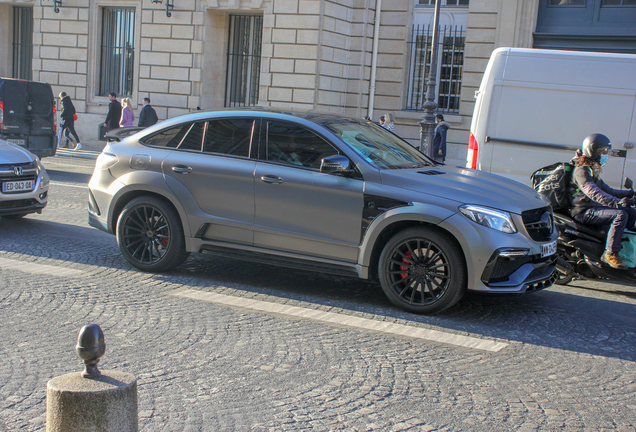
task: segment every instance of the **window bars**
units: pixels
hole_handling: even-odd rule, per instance
[[[13,52],[12,77],[27,80],[32,80],[32,68],[33,46],[32,42],[33,28],[33,7],[19,7],[15,6],[13,9]]]
[[[263,17],[254,15],[230,15],[229,40],[228,44],[226,81],[225,102],[225,107],[252,106],[257,105],[259,93]]]
[[[465,29],[460,26],[445,26],[440,28],[440,45],[436,88],[438,107],[438,111],[448,113],[459,113],[459,107],[464,58],[465,40]],[[411,42],[409,42],[410,61],[407,102],[405,110],[424,111],[423,105],[426,101],[426,80],[428,79],[431,60],[432,26],[422,26],[418,25],[413,27]]]
[[[106,96],[111,92],[115,92],[119,96],[132,96],[133,87],[135,22],[135,8],[121,8],[103,7],[102,28],[101,57],[99,96]]]

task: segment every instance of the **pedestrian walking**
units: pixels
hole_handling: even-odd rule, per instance
[[[109,130],[115,129],[119,127],[119,123],[121,118],[122,107],[119,101],[117,101],[117,93],[111,92],[108,96],[110,101],[108,114],[106,119],[103,125]]]
[[[62,106],[61,114],[60,131],[58,137],[58,147],[61,147],[61,139],[65,137],[67,141],[65,147],[68,146],[68,140],[74,141],[76,143],[74,149],[78,150],[82,148],[78,135],[74,127],[74,123],[77,116],[75,108],[70,98],[65,91],[59,94]]]
[[[148,127],[153,125],[157,123],[158,119],[156,112],[150,104],[151,101],[149,97],[143,97],[143,107],[139,114],[139,118],[138,127]]]
[[[444,116],[441,114],[437,114],[435,120],[436,126],[434,130],[433,152],[434,160],[444,164],[447,151],[447,132],[450,127],[450,124],[444,120]]]
[[[119,127],[133,127],[134,117],[135,119],[134,113],[131,108],[131,102],[130,98],[124,98],[122,101],[122,109],[121,116],[119,124]]]

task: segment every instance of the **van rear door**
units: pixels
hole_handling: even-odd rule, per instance
[[[26,148],[41,157],[54,155],[56,148],[54,125],[54,114],[53,110],[54,102],[52,90],[49,84],[22,80],[8,79],[0,79],[0,98],[3,104],[3,117],[4,125],[0,137],[12,143]]]
[[[29,110],[28,109],[30,99],[28,92],[27,81],[9,80],[2,80],[0,84],[2,87],[1,91],[4,110],[4,123],[3,138],[12,143],[26,147],[27,145],[27,138],[30,128]]]
[[[27,86],[28,90],[30,104],[27,108],[29,115],[29,130],[28,149],[38,154],[42,151],[48,149],[55,147],[55,136],[53,127],[54,123],[54,115],[53,111],[54,101],[51,87],[48,84],[36,82],[28,82]]]

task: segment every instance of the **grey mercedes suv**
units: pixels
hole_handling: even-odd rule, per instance
[[[167,271],[183,263],[192,251],[328,273],[378,279],[390,302],[410,312],[433,313],[450,307],[459,300],[467,289],[500,293],[522,293],[545,288],[553,283],[556,239],[551,208],[529,187],[488,173],[436,163],[392,133],[368,121],[319,112],[294,113],[269,108],[196,112],[168,120],[106,146],[98,159],[89,187],[89,225],[116,235],[121,252],[130,265],[149,272]]]

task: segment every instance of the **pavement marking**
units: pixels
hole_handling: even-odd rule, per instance
[[[86,185],[82,185],[84,186],[79,185],[75,185],[73,184],[60,182],[54,181],[50,181],[50,184],[60,186],[74,187],[79,188],[86,189],[89,187]]]
[[[55,266],[8,259],[4,258],[0,258],[0,268],[9,268],[31,273],[37,273],[46,274],[54,276],[69,276],[73,277],[82,275],[84,271]]]
[[[499,342],[454,334],[440,331],[427,329],[380,321],[299,307],[239,297],[188,289],[175,291],[171,295],[228,306],[307,319],[330,324],[335,324],[350,327],[431,341],[462,347],[492,352],[498,352],[507,347],[508,343]]]

